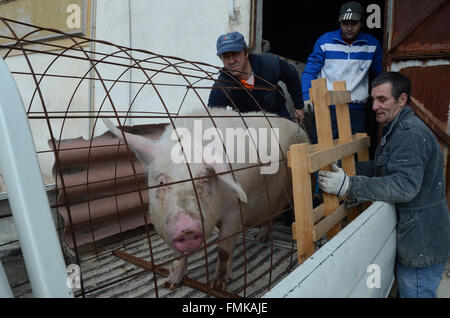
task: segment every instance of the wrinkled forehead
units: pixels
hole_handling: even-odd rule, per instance
[[[392,84],[388,82],[386,83],[385,83],[372,87],[371,93],[371,97],[374,99],[381,98],[379,97],[384,97],[388,99],[391,98],[393,98],[392,91]]]
[[[241,56],[245,56],[245,51],[243,50],[239,51],[230,51],[222,53],[219,57],[223,60],[224,59],[232,58],[236,58]]]

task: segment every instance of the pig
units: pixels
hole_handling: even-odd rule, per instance
[[[262,224],[287,206],[289,198],[292,194],[292,186],[288,171],[280,153],[280,149],[286,159],[286,152],[291,144],[310,142],[306,134],[295,122],[267,113],[268,119],[260,112],[246,113],[243,120],[235,111],[224,108],[209,108],[208,111],[213,119],[206,117],[196,119],[190,118],[174,118],[175,131],[169,124],[158,140],[154,140],[124,132],[115,127],[109,120],[103,119],[109,130],[121,140],[126,142],[128,146],[144,164],[148,172],[148,185],[158,187],[149,189],[149,217],[156,231],[175,252],[176,258],[173,263],[168,277],[163,286],[170,289],[176,289],[187,272],[187,256],[202,248],[215,227],[219,229],[218,257],[215,276],[210,283],[213,289],[226,290],[232,279],[232,257],[237,235],[232,235],[242,231],[242,225]],[[262,174],[264,168],[255,163],[250,162],[250,154],[246,152],[244,160],[234,160],[225,156],[235,150],[243,143],[229,141],[232,136],[224,133],[227,128],[240,134],[251,129],[265,128],[269,133],[254,144],[250,141],[254,147],[261,147],[263,140],[267,141],[277,134],[271,134],[270,126],[278,129],[279,134],[275,146],[268,145],[267,153],[277,154],[278,169]],[[203,150],[198,147],[208,145],[208,140],[192,138],[191,143],[192,149],[188,149],[189,139],[181,133],[194,132],[195,126],[201,124],[203,131],[215,127],[223,133],[223,143],[225,150],[222,155],[217,151],[194,162],[185,156],[184,162],[173,158],[182,145],[186,155],[193,149],[194,157]],[[260,230],[257,239],[264,240],[270,232],[270,225],[265,224]],[[189,112],[185,117],[202,116],[207,115],[204,109]],[[191,171],[193,180],[191,180],[188,167]],[[182,180],[187,181],[179,183],[173,183]]]

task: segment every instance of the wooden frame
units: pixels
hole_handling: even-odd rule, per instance
[[[291,145],[288,154],[288,164],[291,168],[293,187],[295,221],[292,225],[293,237],[297,242],[298,263],[302,263],[315,252],[315,243],[327,234],[328,241],[341,230],[341,220],[347,215],[349,223],[358,215],[359,206],[348,210],[344,204],[340,204],[337,196],[323,193],[323,203],[313,210],[311,174],[319,170],[331,170],[330,164],[342,159],[342,167],[349,176],[355,175],[355,152],[361,162],[369,160],[370,139],[365,133],[352,135],[348,104],[351,100],[350,92],[346,90],[345,81],[333,83],[333,91],[328,91],[326,79],[313,80],[310,95],[314,105],[318,143],[314,145],[302,144]],[[329,106],[335,104],[339,138],[333,141]]]

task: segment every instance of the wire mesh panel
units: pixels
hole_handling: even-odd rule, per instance
[[[286,162],[286,151],[291,143],[308,142],[305,133],[293,121],[263,112],[241,113],[231,98],[228,104],[231,109],[206,107],[210,89],[220,89],[228,96],[227,89],[241,89],[251,95],[247,88],[240,85],[213,87],[221,68],[212,65],[125,47],[102,41],[73,36],[58,31],[0,18],[9,31],[0,35],[7,43],[0,45],[0,51],[16,81],[22,96],[32,130],[45,183],[55,184],[52,205],[67,265],[76,264],[81,278],[73,287],[79,297],[259,297],[290,271],[296,262],[289,224],[280,221],[285,212],[290,213],[291,183]],[[33,40],[40,31],[70,39],[73,44],[69,46]],[[19,24],[21,30],[30,29],[19,38],[14,31]],[[277,85],[252,88],[278,90]],[[21,294],[26,295],[28,291],[22,287]],[[275,167],[272,172],[263,171]]]

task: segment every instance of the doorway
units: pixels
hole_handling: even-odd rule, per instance
[[[339,29],[339,25],[338,18],[341,5],[349,1],[332,1],[326,0],[304,1],[281,1],[263,0],[262,17],[262,33],[263,45],[262,50],[266,52],[270,52],[281,56],[296,66],[300,76],[306,62],[313,49],[315,43],[318,38],[325,33]],[[385,0],[358,0],[366,11],[362,32],[368,33],[376,37],[383,47]],[[371,136],[371,157],[373,157],[373,153],[377,143],[378,126],[372,111],[368,109],[367,133]],[[369,74],[369,82],[373,81],[373,74]]]

